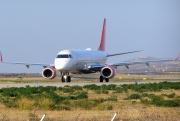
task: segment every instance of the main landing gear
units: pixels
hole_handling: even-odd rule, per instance
[[[100,78],[100,82],[104,82],[102,81],[105,80],[105,82],[109,82],[109,78],[105,78],[102,76],[100,76],[99,80]]]
[[[64,73],[66,72],[62,72],[61,74],[62,76],[61,77],[61,81],[64,82],[71,82],[71,77],[70,77],[68,72]]]

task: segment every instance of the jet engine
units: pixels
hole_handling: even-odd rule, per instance
[[[112,78],[116,75],[116,71],[114,67],[110,66],[107,66],[101,69],[101,75],[105,78]]]
[[[49,66],[45,68],[42,72],[42,76],[47,79],[54,79],[56,76],[56,71],[53,67]]]

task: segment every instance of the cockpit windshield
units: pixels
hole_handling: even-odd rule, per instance
[[[73,57],[69,54],[61,54],[56,56],[58,57],[56,58],[71,58]]]

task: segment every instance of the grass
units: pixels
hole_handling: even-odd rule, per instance
[[[180,119],[180,112],[179,114],[180,107],[175,101],[180,102],[180,90],[178,85],[180,85],[178,82],[174,83],[164,82],[165,83],[144,84],[140,85],[136,84],[128,85],[104,85],[100,86],[94,85],[90,85],[82,87],[78,86],[52,87],[38,87],[16,88],[12,88],[0,89],[0,121],[5,116],[5,120],[39,120],[45,112],[47,115],[46,120],[58,121],[59,119],[64,120],[74,120],[78,118],[78,120],[103,120],[105,119],[110,120],[116,111],[118,114],[116,120],[155,120],[172,120],[172,121]],[[37,80],[32,80],[30,81],[34,82]],[[128,98],[125,100],[123,99]]]
[[[78,119],[78,121],[107,121],[111,120],[116,111],[118,114],[115,120],[124,120],[122,121],[131,120],[153,120],[160,121],[165,120],[178,121],[180,117],[179,114],[179,110],[178,108],[174,108],[154,107],[145,107],[137,106],[140,104],[136,104],[126,103],[122,106],[118,105],[116,105],[118,108],[115,107],[115,105],[110,103],[105,103],[97,110],[87,110],[79,109],[68,111],[58,111],[38,110],[27,110],[23,111],[15,109],[11,109],[4,107],[1,103],[0,106],[1,110],[0,111],[0,119],[4,119],[2,118],[5,117],[4,120],[36,120],[34,119],[39,120],[45,112],[46,116],[45,121],[49,120],[50,121],[69,120],[74,120]],[[105,110],[108,106],[111,109],[111,104],[114,108],[111,110]]]
[[[155,120],[153,119],[160,120],[173,120],[179,120],[179,113],[180,107],[159,107],[155,105],[147,104],[141,102],[140,99],[134,99],[139,96],[135,96],[131,95],[138,94],[130,89],[127,93],[125,92],[117,93],[113,93],[113,91],[108,91],[108,94],[96,94],[96,91],[89,90],[87,93],[88,98],[84,99],[72,100],[65,100],[60,103],[56,106],[56,110],[52,110],[53,106],[53,101],[47,98],[42,97],[37,100],[34,99],[20,98],[16,101],[16,106],[19,106],[14,108],[10,108],[2,103],[0,103],[0,120],[4,115],[6,120],[39,120],[45,112],[47,115],[46,120],[51,120],[55,121],[64,120],[75,120],[79,116],[78,120],[83,120],[87,121],[96,120],[100,120],[104,121],[105,119],[110,120],[113,116],[115,112],[118,112],[118,117],[117,115],[116,120],[138,120],[142,119],[147,120]],[[151,94],[161,96],[161,94],[165,94],[169,95],[174,94],[174,98],[169,98],[172,99],[177,98],[180,94],[179,90],[170,89],[166,90],[163,90],[159,92],[154,92],[138,93],[140,96],[144,95],[146,99],[146,96],[153,95]],[[134,98],[127,100],[123,100],[123,98],[131,96]],[[166,95],[162,97],[169,99]],[[84,88],[83,91],[87,91]],[[71,94],[66,94],[67,96]]]
[[[110,102],[115,103],[123,100],[129,102],[135,102],[131,104],[137,104],[137,102],[147,105],[151,105],[169,107],[180,107],[180,96],[179,92],[180,88],[180,82],[159,82],[161,83],[139,84],[134,84],[114,85],[114,84],[98,86],[94,84],[86,85],[82,87],[78,86],[73,86],[55,87],[51,86],[43,87],[42,86],[36,87],[25,87],[15,88],[17,87],[9,88],[4,88],[0,89],[0,102],[11,108],[16,108],[22,110],[38,109],[49,110],[72,110],[75,108],[80,108],[87,110],[91,110],[95,108],[97,109],[98,105],[102,104],[106,102]],[[160,92],[166,89],[166,93],[162,93]]]
[[[21,110],[31,110],[33,106],[35,103],[35,102],[36,101],[25,98],[21,98],[17,100],[16,101],[16,107]]]

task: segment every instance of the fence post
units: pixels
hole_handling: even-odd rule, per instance
[[[77,117],[75,121],[77,121],[81,113],[77,116]]]
[[[40,121],[43,121],[46,115],[47,114],[44,114],[41,119]]]
[[[2,121],[4,120],[7,115],[4,115],[2,119]]]
[[[118,113],[116,112],[111,120],[111,121],[115,121],[114,120]]]

